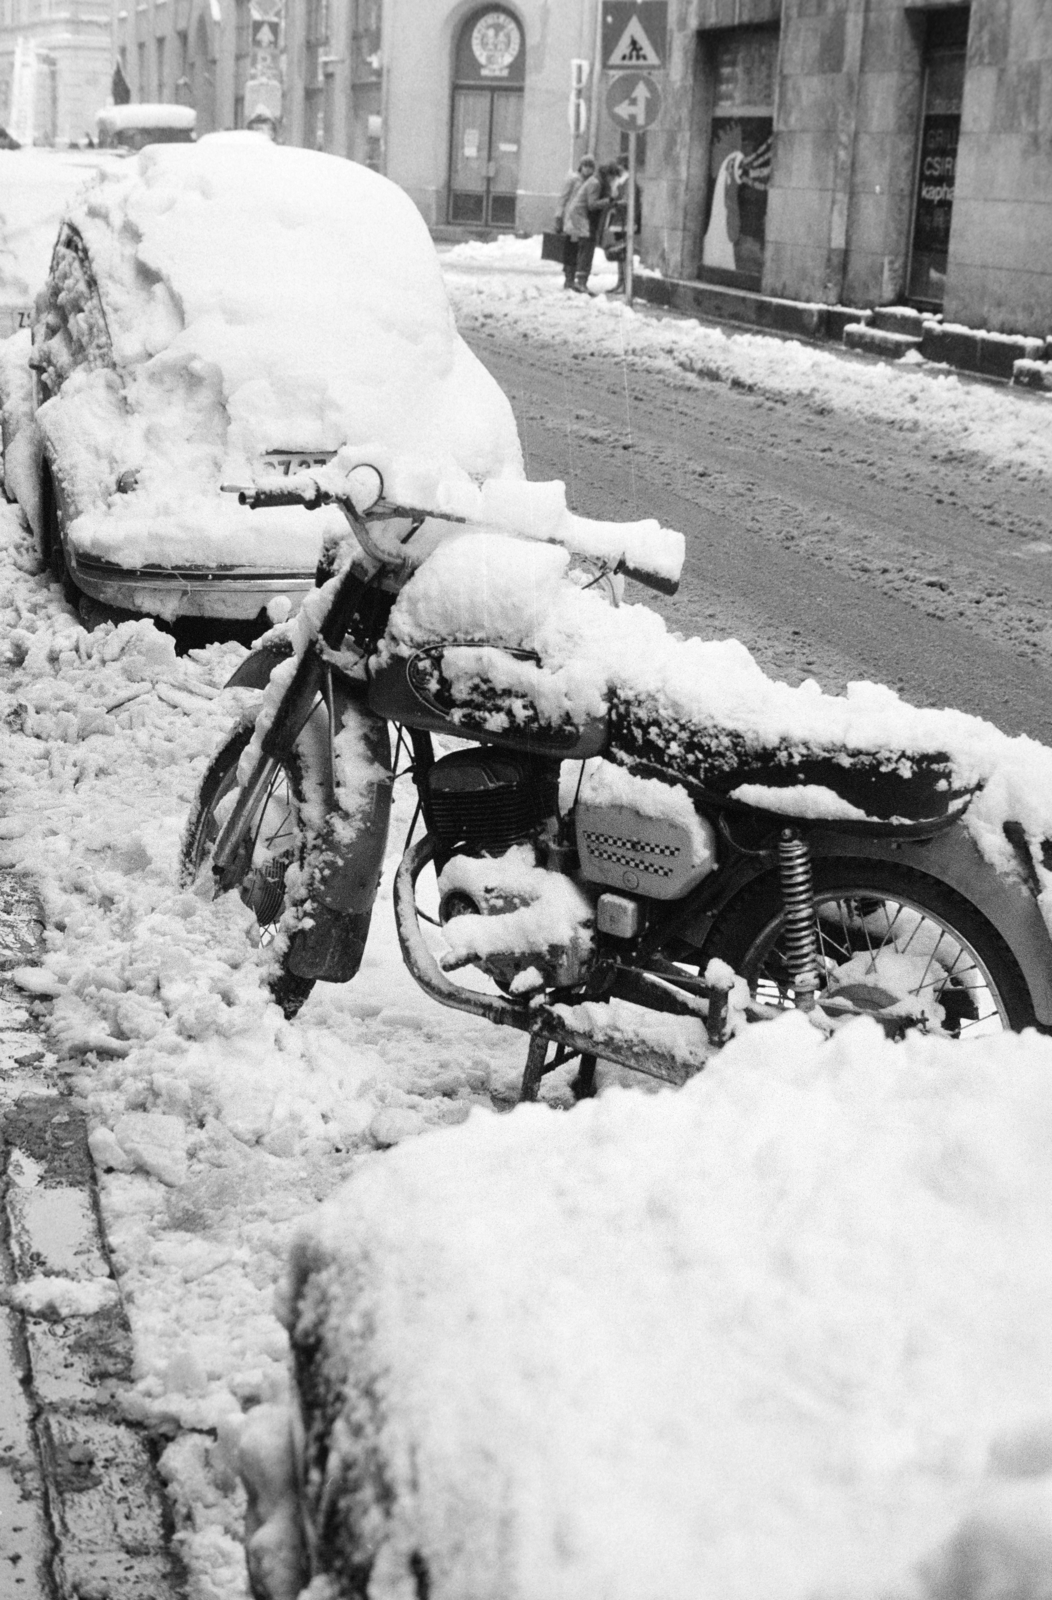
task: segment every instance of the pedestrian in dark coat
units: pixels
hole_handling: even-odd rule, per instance
[[[565,234],[564,269],[564,287],[580,293],[587,293],[587,280],[591,269],[595,246],[595,232],[603,204],[600,182],[596,174],[595,158],[586,155],[563,189],[556,217],[556,229]]]

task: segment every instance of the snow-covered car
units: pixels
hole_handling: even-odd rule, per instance
[[[402,190],[369,169],[320,153],[278,146],[251,133],[211,135],[194,144],[154,144],[101,179],[66,211],[31,326],[0,346],[5,487],[22,505],[56,577],[105,605],[171,619],[179,615],[252,620],[284,596],[293,606],[312,583],[324,539],[345,527],[338,513],[295,505],[251,512],[220,487],[326,462],[341,446],[362,447],[374,461],[416,459],[477,478],[523,476],[521,448],[509,402],[456,332],[434,248],[420,215]]]
[[[184,143],[193,141],[196,124],[196,111],[188,106],[165,103],[136,102],[106,108],[97,113],[96,120],[99,146],[136,152],[151,143]]]

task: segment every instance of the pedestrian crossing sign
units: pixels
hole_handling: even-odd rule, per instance
[[[664,66],[667,25],[667,0],[615,0],[607,0],[602,6],[602,54],[604,69],[618,71],[628,69],[653,70]]]

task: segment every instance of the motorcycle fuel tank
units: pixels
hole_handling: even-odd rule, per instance
[[[446,733],[563,759],[581,760],[601,754],[608,743],[606,716],[586,718],[582,724],[554,719],[544,710],[544,669],[531,652],[493,645],[460,645],[434,644],[406,656],[396,655],[370,670],[369,708],[379,716],[423,730]],[[464,659],[478,660],[482,652],[491,671],[464,672]]]

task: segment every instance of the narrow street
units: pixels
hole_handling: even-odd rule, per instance
[[[683,632],[740,637],[770,673],[793,680],[813,675],[829,690],[860,677],[890,684],[916,703],[953,706],[987,717],[1009,732],[1052,740],[1049,664],[1052,650],[1052,538],[1047,485],[1026,479],[1015,469],[951,447],[925,451],[914,431],[844,415],[815,396],[780,400],[691,373],[653,370],[586,351],[584,342],[516,337],[487,321],[476,327],[459,313],[466,338],[512,400],[533,478],[563,477],[575,508],[592,516],[652,515],[688,534],[688,561],[680,593],[656,605]],[[1005,402],[1026,408],[1046,402],[1014,392]]]

